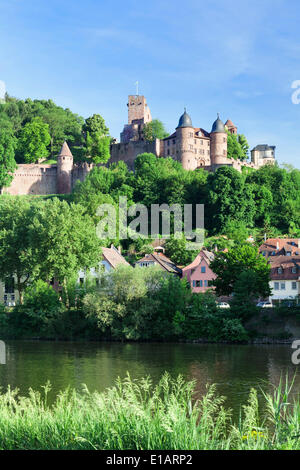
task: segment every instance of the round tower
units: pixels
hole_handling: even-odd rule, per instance
[[[210,146],[211,164],[213,171],[217,169],[220,166],[227,165],[230,163],[227,157],[227,135],[224,123],[220,120],[219,115],[213,124],[210,136],[211,142]]]
[[[72,189],[72,178],[73,160],[73,156],[66,141],[65,141],[62,146],[60,153],[57,159],[57,190],[58,194],[67,194],[71,193]]]
[[[196,168],[196,165],[194,149],[194,130],[190,116],[186,113],[185,109],[184,112],[180,118],[178,125],[176,129],[176,140],[178,155],[178,160],[181,161],[183,168],[188,170],[192,170]]]

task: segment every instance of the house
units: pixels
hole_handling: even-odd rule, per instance
[[[131,266],[130,265],[121,254],[120,250],[113,246],[112,244],[110,248],[102,247],[102,259],[99,263],[98,268],[91,268],[89,271],[89,276],[92,278],[97,278],[100,270],[104,270],[105,273],[107,273],[121,265]],[[78,274],[78,283],[83,284],[87,277],[87,273],[81,269]]]
[[[273,239],[268,239],[260,246],[259,251],[262,255],[266,257],[271,266],[271,275],[270,288],[273,290],[269,300],[281,301],[279,300],[286,299],[297,298],[300,293],[300,239],[288,238],[271,238]]]
[[[86,271],[81,270],[79,271],[77,280],[78,284],[83,284],[89,275],[90,278],[98,278],[99,270],[104,269],[104,272],[107,273],[114,269],[121,264],[125,265],[130,266],[129,264],[121,254],[119,250],[112,245],[110,248],[102,247],[102,259],[99,263],[99,268],[91,268],[88,275]],[[12,277],[4,282],[0,280],[0,302],[6,306],[15,306],[19,301],[19,294],[16,288],[16,278]],[[60,288],[59,284],[56,280],[52,279],[48,284],[52,285],[57,292]]]
[[[211,287],[209,282],[213,280],[217,277],[210,268],[210,264],[214,258],[214,254],[204,249],[203,248],[196,257],[192,263],[182,269],[182,277],[186,277],[191,287],[193,293],[202,293],[206,291]]]
[[[181,275],[181,269],[175,264],[166,256],[163,253],[159,252],[157,253],[147,254],[141,259],[135,263],[135,267],[146,268],[146,267],[157,266],[161,268],[163,270],[169,273],[176,275]]]

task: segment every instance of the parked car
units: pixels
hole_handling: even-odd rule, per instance
[[[225,309],[231,308],[230,307],[229,303],[225,302],[218,302],[217,305],[217,307]]]
[[[262,302],[258,302],[256,306],[260,308],[273,308],[272,302],[268,301],[260,301]]]

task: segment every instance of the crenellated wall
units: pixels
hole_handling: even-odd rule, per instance
[[[57,165],[29,164],[21,164],[14,173],[14,177],[10,187],[3,189],[3,193],[14,195],[31,195],[57,194]]]

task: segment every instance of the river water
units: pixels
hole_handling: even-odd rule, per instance
[[[272,391],[272,384],[278,384],[280,377],[288,372],[291,378],[298,369],[291,363],[292,348],[288,345],[245,345],[149,343],[138,344],[128,343],[64,342],[6,341],[7,361],[5,365],[0,365],[0,386],[4,391],[9,386],[19,389],[21,394],[27,394],[29,387],[38,390],[49,380],[52,385],[50,399],[53,399],[58,391],[70,386],[80,390],[85,383],[91,391],[96,390],[101,391],[112,385],[118,376],[124,377],[128,371],[132,378],[139,378],[150,375],[155,383],[166,370],[173,376],[181,374],[187,379],[196,379],[196,392],[198,396],[204,393],[206,384],[216,383],[218,392],[227,397],[226,405],[234,410],[235,415],[239,414],[240,406],[246,402],[251,387],[261,387],[266,391]],[[300,391],[300,378],[296,376],[294,392]]]

